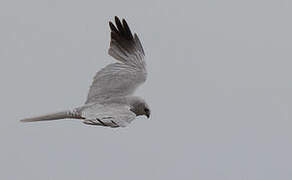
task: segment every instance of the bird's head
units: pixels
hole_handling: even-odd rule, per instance
[[[129,104],[131,108],[130,110],[136,114],[137,116],[144,115],[148,118],[149,118],[151,113],[150,109],[148,105],[142,98],[138,97],[134,96],[136,97],[131,97],[129,100]]]

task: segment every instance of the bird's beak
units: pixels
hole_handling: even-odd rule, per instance
[[[150,112],[146,114],[146,116],[149,120],[150,117]]]

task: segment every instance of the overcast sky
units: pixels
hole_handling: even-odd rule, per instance
[[[228,0],[162,1],[148,0],[140,1],[82,0],[0,0],[0,80],[1,84],[0,103],[1,115],[0,138],[0,179],[41,180],[67,179],[74,180],[86,179],[169,180],[186,179],[211,180],[292,180],[292,90],[292,22],[292,5],[290,0],[250,0],[234,1]],[[17,121],[23,118],[76,107],[84,103],[94,73],[115,60],[106,54],[109,46],[109,30],[108,23],[115,15],[126,19],[133,32],[137,32],[145,49],[149,73],[146,83],[136,93],[145,98],[151,108],[152,116],[150,120],[140,117],[128,127],[115,129],[83,125],[79,120],[69,120],[24,124]]]

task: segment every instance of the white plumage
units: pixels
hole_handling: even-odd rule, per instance
[[[136,116],[143,115],[150,116],[150,111],[148,106],[142,98],[132,95],[138,86],[145,82],[147,75],[144,50],[138,37],[135,33],[133,36],[127,23],[123,18],[122,23],[119,18],[115,17],[115,25],[111,22],[109,22],[111,33],[110,47],[108,51],[108,54],[120,62],[110,64],[99,71],[95,76],[89,91],[87,99],[84,106],[78,107],[71,111],[66,111],[20,120],[24,122],[28,122],[54,120],[67,118],[82,119],[85,124],[92,125],[96,125],[112,127],[126,127]]]

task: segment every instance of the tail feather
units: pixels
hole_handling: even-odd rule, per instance
[[[83,119],[85,118],[81,117],[80,113],[79,113],[72,111],[60,111],[62,112],[53,113],[45,115],[29,118],[23,119],[19,121],[24,122],[28,122],[43,121],[47,121],[63,119],[68,118],[79,119]]]

